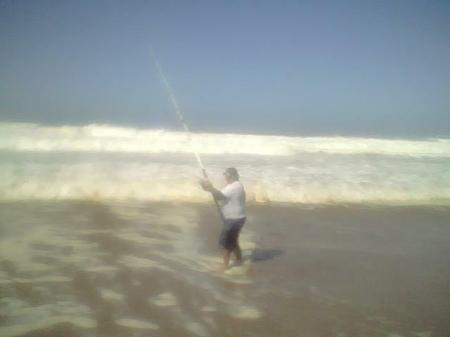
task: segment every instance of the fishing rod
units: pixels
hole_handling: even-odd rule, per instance
[[[169,96],[169,98],[173,106],[179,120],[185,131],[188,135],[188,138],[191,139],[191,133],[189,128],[186,122],[183,114],[180,108],[175,96],[163,71],[161,66],[156,57],[152,51],[152,55],[154,59],[155,65]],[[207,174],[200,156],[198,152],[194,148],[193,152],[199,166],[203,174],[204,178],[208,178]]]
[[[161,66],[156,57],[155,53],[151,50],[150,52],[153,58],[155,65],[168,94],[170,100],[178,118],[184,130],[187,134],[189,139],[191,139],[191,132],[188,126],[180,107],[176,98],[166,77]],[[205,168],[202,161],[199,153],[198,153],[194,147],[193,152],[196,159],[198,165],[205,179],[209,179]],[[213,197],[216,206],[222,219],[224,219],[220,206],[217,199]]]

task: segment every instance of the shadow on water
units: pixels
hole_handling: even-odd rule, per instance
[[[283,251],[279,249],[258,249],[258,248],[254,250],[250,256],[250,259],[254,262],[262,262],[266,261],[271,260],[284,254],[284,251]]]

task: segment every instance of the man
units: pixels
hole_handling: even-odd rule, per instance
[[[242,259],[242,255],[238,240],[240,232],[245,222],[246,218],[245,202],[246,198],[244,186],[239,180],[239,176],[238,171],[233,167],[225,169],[224,176],[227,185],[221,190],[216,189],[209,180],[202,180],[200,183],[203,189],[211,193],[220,206],[223,222],[224,222],[222,232],[220,236],[219,243],[224,250],[223,257],[223,270],[228,269],[231,252],[235,255],[237,262],[240,263]]]

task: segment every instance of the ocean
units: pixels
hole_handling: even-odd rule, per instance
[[[200,154],[211,180],[219,187],[223,182],[222,171],[231,165],[238,169],[247,188],[248,201],[314,204],[369,203],[387,205],[450,204],[450,139],[390,139],[343,137],[301,137],[266,135],[195,133],[189,135],[183,132],[155,129],[138,129],[111,125],[53,126],[19,123],[0,123],[0,200],[133,200],[205,202],[211,199],[199,188],[197,181],[202,176],[193,154],[194,150]]]

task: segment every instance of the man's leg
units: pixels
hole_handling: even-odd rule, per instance
[[[242,252],[239,243],[239,236],[242,228],[245,221],[245,219],[240,223],[238,223],[235,230],[235,234],[234,243],[235,243],[234,254],[238,263],[241,263],[242,259]]]
[[[225,249],[224,248],[223,259],[223,269],[224,271],[228,269],[229,265],[230,256],[232,251],[233,250]]]
[[[234,250],[235,251],[233,251],[236,258],[236,260],[239,264],[242,260],[242,256],[241,249],[239,245],[239,244],[238,242]]]

